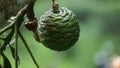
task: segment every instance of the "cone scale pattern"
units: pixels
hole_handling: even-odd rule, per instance
[[[79,37],[79,33],[80,31],[79,26],[79,22],[75,14],[70,10],[64,7],[60,7],[59,10],[59,12],[58,13],[54,13],[53,10],[48,11],[40,17],[40,20],[38,24],[39,27],[38,27],[40,38],[41,43],[47,47],[53,50],[59,51],[63,51],[68,49],[73,46],[78,39]]]

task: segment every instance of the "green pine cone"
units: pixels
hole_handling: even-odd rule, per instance
[[[53,50],[59,51],[63,51],[70,48],[70,47],[74,45],[77,40],[78,40],[79,36],[80,29],[79,28],[79,22],[76,16],[72,11],[67,9],[68,8],[62,7],[60,8],[59,9],[59,13],[53,13],[53,10],[47,11],[45,14],[40,17],[40,20],[38,26],[40,27],[38,27],[40,38],[41,43],[47,47]]]

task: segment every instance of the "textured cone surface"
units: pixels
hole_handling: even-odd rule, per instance
[[[40,39],[41,43],[47,47],[53,50],[59,51],[63,51],[70,48],[70,47],[74,45],[77,40],[78,40],[79,36],[80,29],[79,28],[79,22],[75,14],[71,11],[66,8],[62,7],[58,10],[61,12],[57,13],[53,13],[53,10],[48,11],[43,15],[40,17],[39,26],[39,28],[38,28],[40,32],[39,31]]]

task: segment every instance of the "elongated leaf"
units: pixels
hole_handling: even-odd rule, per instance
[[[3,59],[0,53],[0,68],[4,68],[2,67],[3,65]]]
[[[15,48],[11,46],[10,45],[11,54],[12,52],[12,57],[16,60],[17,60],[20,65],[20,60],[18,54],[16,59],[15,58]]]
[[[11,64],[7,57],[6,57],[4,53],[2,55],[4,61],[3,66],[5,68],[12,68]]]
[[[14,48],[10,46],[11,53],[13,58],[15,59],[15,48]]]

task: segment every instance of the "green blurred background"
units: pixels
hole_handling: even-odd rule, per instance
[[[120,53],[120,41],[119,43],[120,37],[120,0],[57,0],[60,6],[63,7],[63,6],[66,7],[74,12],[78,17],[80,22],[79,21],[81,32],[80,30],[80,35],[79,39],[75,45],[70,49],[66,51],[61,52],[57,52],[49,49],[44,46],[40,43],[36,42],[33,37],[32,32],[28,31],[25,27],[22,28],[22,32],[24,35],[24,36],[28,43],[31,50],[40,66],[40,68],[99,68],[97,67],[103,64],[101,63],[108,63],[110,58],[114,55],[119,55]],[[19,52],[20,60],[21,64],[20,64],[19,68],[36,68],[26,49],[20,39],[19,44]],[[37,18],[39,19],[42,14],[46,12],[45,11],[49,10],[52,8],[51,3],[52,5],[52,0],[37,0],[36,4],[35,5],[35,13]],[[5,52],[8,57],[9,55],[9,59],[11,60],[13,67],[14,68],[14,60],[11,55],[9,47]]]

